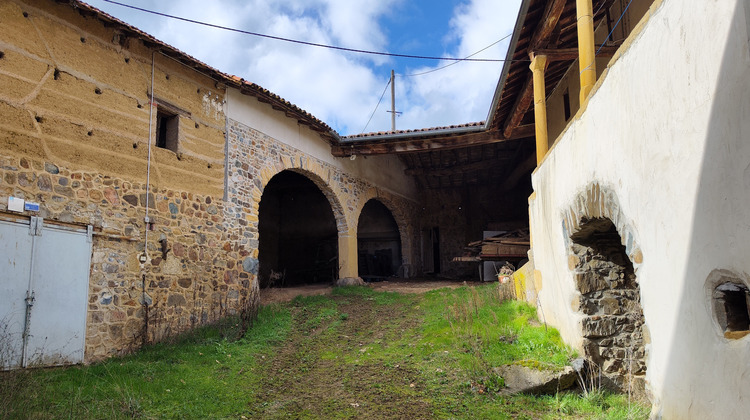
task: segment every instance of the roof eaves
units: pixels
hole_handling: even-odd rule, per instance
[[[524,25],[531,0],[523,0],[521,5],[519,11],[511,42],[508,49],[502,71],[496,87],[486,121],[486,128],[489,128],[493,121],[498,104],[501,98],[510,69],[513,62],[513,58]]]
[[[169,56],[204,73],[220,82],[246,92],[250,90],[252,96],[268,98],[274,104],[293,116],[300,122],[309,126],[323,137],[329,137],[335,141],[339,141],[340,135],[324,122],[313,115],[276,94],[254,83],[248,82],[241,78],[224,73],[182,51],[123,21],[103,11],[80,0],[55,0],[59,3],[67,3],[75,9],[82,10],[95,16],[100,19],[116,25],[121,29],[132,33],[144,41],[168,52]]]

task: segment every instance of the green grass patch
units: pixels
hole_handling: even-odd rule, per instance
[[[421,295],[376,292],[367,287],[336,288],[330,296],[299,297],[288,303],[263,307],[245,336],[237,340],[238,320],[229,319],[141,350],[137,353],[91,366],[0,373],[0,410],[6,418],[268,418],[648,418],[648,407],[627,401],[627,397],[594,391],[585,396],[570,393],[539,397],[525,396],[503,397],[498,393],[505,383],[493,368],[511,362],[539,368],[562,368],[575,354],[563,344],[557,331],[538,323],[533,306],[511,301],[501,302],[494,284],[480,286],[437,290]]]

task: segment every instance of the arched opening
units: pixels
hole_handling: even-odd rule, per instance
[[[365,204],[359,217],[357,233],[358,259],[359,276],[366,281],[378,281],[396,275],[402,263],[401,250],[401,241],[398,226],[389,209],[377,199],[371,199]]]
[[[611,220],[606,218],[582,219],[579,231],[571,235],[572,242],[571,247],[572,259],[575,263],[574,276],[577,289],[581,293],[580,310],[584,315],[582,322],[585,355],[601,369],[602,385],[616,391],[626,391],[641,395],[645,390],[645,346],[643,333],[644,319],[640,301],[640,291],[633,265],[627,255],[620,236]]]
[[[337,275],[338,242],[337,225],[330,203],[318,186],[305,176],[286,169],[271,178],[263,192],[259,206],[259,279],[261,288],[274,287],[281,287],[333,281]]]

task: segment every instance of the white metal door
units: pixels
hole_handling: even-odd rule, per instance
[[[22,366],[22,338],[25,326],[26,308],[25,300],[30,276],[30,260],[33,238],[29,233],[29,223],[15,223],[0,221],[0,367],[5,370]]]
[[[32,218],[31,224],[3,222],[0,226],[0,249],[9,248],[16,250],[14,257],[0,260],[3,265],[14,268],[10,271],[0,265],[0,284],[8,284],[7,297],[0,297],[0,314],[7,313],[14,322],[8,324],[12,329],[14,339],[9,341],[13,352],[12,362],[4,367],[33,366],[49,366],[79,363],[83,362],[91,247],[91,235],[84,230],[49,225],[42,228],[41,219]]]

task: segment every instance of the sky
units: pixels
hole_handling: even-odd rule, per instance
[[[397,58],[340,51],[251,36],[162,17],[99,0],[84,1],[138,28],[225,73],[236,75],[265,88],[305,110],[329,125],[341,135],[352,135],[364,132],[389,131],[391,127],[390,87],[386,90],[391,70],[395,70],[396,128],[402,130],[445,126],[486,120],[503,62],[460,62],[424,75],[414,75],[443,67],[452,61]],[[504,37],[509,37],[471,58],[504,59],[520,6],[520,0],[117,0],[130,5],[162,13],[248,31],[309,42],[357,49],[410,55],[463,58],[482,50]],[[376,106],[385,89],[385,95],[377,110]]]

